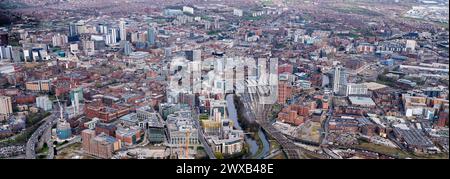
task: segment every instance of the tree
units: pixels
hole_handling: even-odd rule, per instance
[[[318,108],[323,108],[323,105],[322,100],[318,99],[317,98],[316,103]]]
[[[214,154],[217,159],[224,159],[224,157],[222,153],[220,152],[215,152]]]

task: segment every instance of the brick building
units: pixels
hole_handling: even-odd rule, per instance
[[[100,135],[96,135],[94,130],[87,129],[82,131],[82,145],[83,151],[91,155],[93,155],[102,158],[108,159],[112,157],[114,152],[120,149],[121,147],[121,142],[113,137],[106,135],[108,134],[101,133]]]
[[[292,94],[292,87],[289,83],[285,82],[280,82],[278,88],[278,103],[281,104],[285,104],[288,99],[291,98]]]
[[[87,118],[93,119],[95,117],[100,119],[100,121],[108,123],[116,119],[129,113],[131,108],[127,107],[121,106],[114,104],[109,107],[98,101],[97,101],[92,103],[84,105],[84,110]]]

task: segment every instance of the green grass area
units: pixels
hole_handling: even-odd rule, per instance
[[[261,5],[272,5],[273,3],[273,1],[271,0],[261,0],[259,1],[263,4]]]
[[[335,8],[334,10],[340,13],[353,14],[365,15],[370,16],[376,17],[377,16],[383,16],[383,14],[363,8],[359,7],[337,7],[339,8]]]
[[[201,147],[197,147],[197,153],[195,158],[198,159],[208,159],[208,157],[206,153],[206,152],[203,147],[199,146]]]
[[[59,52],[61,49],[60,47],[54,47],[51,49],[53,53]]]
[[[358,145],[355,146],[358,148],[365,149],[383,154],[384,154],[404,159],[406,158],[421,159],[449,159],[449,155],[447,153],[431,154],[415,154],[396,148],[389,147],[381,145],[374,144],[372,143],[363,142]]]
[[[449,30],[449,25],[448,23],[438,22],[431,21],[423,19],[410,17],[405,16],[401,16],[401,18],[403,18],[405,20],[413,21],[419,23],[431,23],[436,25],[447,30]]]
[[[277,117],[279,112],[282,110],[283,106],[284,105],[279,104],[275,104],[275,106],[274,104],[271,110],[271,113],[269,113],[269,119],[273,119]]]
[[[275,157],[269,158],[272,159],[287,159],[286,155],[282,152],[280,153],[279,154],[274,156]]]
[[[275,140],[269,140],[270,144],[270,148],[271,152],[273,150],[275,150],[280,148],[280,144]]]
[[[9,41],[9,45],[14,46],[12,47],[17,47],[21,45],[17,39],[14,39]]]
[[[0,146],[5,145],[26,144],[28,137],[29,139],[36,129],[40,126],[36,125],[29,128],[28,128],[23,132],[16,135],[14,139],[8,139],[1,142],[0,141]]]
[[[439,153],[437,154],[415,154],[414,157],[428,159],[449,159],[449,154],[447,153]]]
[[[41,112],[43,113],[39,113],[33,114],[33,113],[27,116],[26,125],[29,126],[36,124],[41,121],[46,117],[50,115],[52,113],[48,112]]]
[[[66,140],[60,143],[57,143],[56,146],[57,147],[63,146],[64,145],[68,143],[70,143]]]
[[[355,39],[357,39],[361,37],[361,36],[355,33],[350,33],[346,34],[336,34],[336,36],[341,37],[349,37]]]
[[[38,154],[37,159],[46,159],[48,157],[45,155],[39,155]]]
[[[388,77],[382,74],[381,74],[377,76],[377,78],[376,82],[378,83],[392,87],[395,87],[395,81],[396,83],[395,79]]]
[[[258,133],[254,133],[253,135],[252,133],[252,137],[256,142],[258,146],[258,150],[256,152],[252,157],[251,155],[251,158],[255,158],[260,155],[261,155],[261,154],[263,151],[264,146],[263,145],[262,140],[259,136]]]
[[[449,23],[437,22],[436,23],[436,24],[445,29],[448,31],[449,29]]]
[[[42,148],[37,151],[37,153],[47,154],[46,153],[48,152],[49,148],[47,144],[48,143],[44,143]]]
[[[216,35],[220,33],[222,31],[218,30],[210,30],[212,31],[208,31],[207,34],[210,35]]]
[[[199,118],[200,121],[207,120],[209,119],[209,116],[206,114],[201,114],[200,113]]]
[[[217,160],[218,159],[224,159],[224,157],[222,153],[220,152],[215,152],[214,154]]]
[[[381,145],[373,144],[374,143],[361,142],[361,143],[355,146],[355,147],[363,149],[365,149],[383,154],[389,155],[392,156],[399,158],[412,158],[410,154],[406,152],[401,150],[401,149],[389,147]]]
[[[213,21],[214,19],[212,17],[206,16],[201,16],[201,19],[208,21]]]
[[[29,127],[24,131],[18,134],[13,138],[15,139],[10,139],[4,140],[0,142],[0,146],[3,145],[7,145],[22,144],[26,143],[28,138],[30,138],[33,133],[38,129],[39,125],[36,125],[46,117],[50,115],[49,111],[44,113],[34,114],[32,115],[27,117],[26,124],[28,126],[32,126],[30,127]]]

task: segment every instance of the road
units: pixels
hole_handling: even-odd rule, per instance
[[[28,140],[26,146],[26,158],[29,159],[35,159],[36,157],[36,145],[39,141],[39,139],[46,131],[48,132],[49,128],[51,131],[51,127],[54,125],[58,118],[55,112],[56,108],[55,109],[51,115],[44,118],[44,120],[45,122],[38,127],[38,128],[32,135]],[[49,141],[46,141],[50,151],[51,149],[53,153],[53,149],[53,144],[48,144]],[[47,158],[53,157],[53,155],[52,153]]]
[[[247,113],[249,117],[254,119],[261,127],[265,131],[267,135],[272,136],[280,145],[282,149],[286,155],[288,159],[294,159],[309,158],[313,156],[316,158],[329,158],[327,156],[310,151],[301,147],[297,145],[278,130],[272,125],[268,118],[268,116],[272,109],[272,105],[268,104],[260,104],[258,99],[259,93],[252,94],[248,93],[244,93],[241,95],[241,99],[244,104],[244,108],[246,108]]]
[[[329,121],[332,119],[333,115],[333,103],[331,102],[329,106],[329,111],[328,109],[327,117],[323,122],[321,126],[322,126],[322,132],[320,145],[322,149],[326,154],[332,158],[337,159],[342,159],[342,157],[336,154],[330,149],[328,147],[328,141],[327,141],[329,133]]]
[[[329,132],[329,121],[331,120],[333,111],[332,112],[332,107],[330,104],[329,110],[327,116],[327,118],[323,121],[322,126],[323,135],[321,135],[321,144],[325,146],[326,146],[328,142],[327,143],[327,139]]]
[[[270,110],[266,109],[271,107],[269,106],[265,107],[259,104],[258,100],[256,100],[248,93],[244,93],[241,95],[241,99],[244,105],[244,108],[246,108],[246,115],[251,119],[249,120],[254,119],[262,128],[267,134],[271,136],[281,145],[282,149],[287,156],[288,158],[299,159],[300,157],[299,152],[298,154],[297,149],[298,147],[289,140],[269,123],[269,121],[263,119],[267,118],[267,115]]]
[[[197,129],[198,133],[198,137],[200,141],[200,142],[203,146],[205,151],[211,160],[212,159],[216,159],[216,158],[212,149],[206,140],[205,136],[201,127],[199,123],[199,118],[198,116],[199,110],[197,107],[194,111],[193,109],[194,124]]]
[[[79,136],[77,136],[71,140],[67,143],[57,147],[56,150],[57,148],[57,152],[58,151],[66,147],[75,143],[77,143],[81,142],[81,137]]]
[[[264,157],[264,159],[271,159],[276,156],[283,152],[281,149],[276,149],[278,150],[275,150],[271,152]]]

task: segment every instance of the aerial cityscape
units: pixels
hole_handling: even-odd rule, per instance
[[[449,159],[449,0],[2,0],[0,4],[0,159]]]

